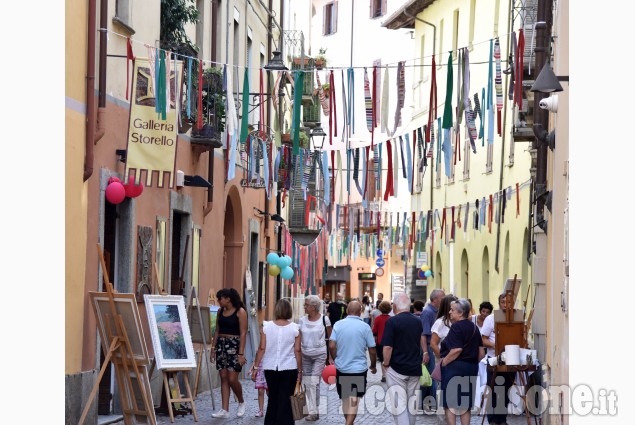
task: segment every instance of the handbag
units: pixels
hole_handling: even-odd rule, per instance
[[[422,364],[422,374],[419,381],[420,386],[425,387],[430,387],[432,384],[432,379],[430,373],[429,373],[425,364]]]
[[[291,407],[293,418],[296,421],[304,419],[308,415],[306,407],[306,397],[305,392],[301,384],[298,380],[295,387],[294,394],[290,396]]]

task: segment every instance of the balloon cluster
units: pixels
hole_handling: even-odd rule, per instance
[[[422,265],[420,269],[423,273],[426,278],[428,278],[432,276],[432,272],[429,266],[427,265]]]
[[[272,276],[276,276],[280,275],[283,279],[290,280],[294,277],[294,270],[290,267],[292,263],[291,257],[287,255],[281,256],[277,254],[272,252],[267,255],[268,270],[268,274]]]
[[[138,197],[143,191],[144,187],[141,181],[137,186],[134,182],[134,176],[129,176],[128,184],[123,184],[119,178],[113,176],[109,178],[107,188],[106,186],[105,195],[107,201],[113,204],[118,204],[124,201],[125,197],[134,198]]]

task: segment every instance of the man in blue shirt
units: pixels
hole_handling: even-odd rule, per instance
[[[421,347],[424,354],[423,360],[426,365],[428,372],[431,374],[435,366],[435,362],[434,353],[430,347],[431,337],[431,328],[435,321],[437,316],[439,305],[445,294],[444,289],[433,289],[430,294],[430,301],[424,309],[420,316],[422,327],[421,340]],[[422,396],[421,404],[422,408],[427,407],[432,411],[436,411],[436,400],[437,384],[434,379],[431,386],[427,387],[420,387]]]
[[[376,354],[375,343],[371,329],[361,318],[362,304],[358,301],[351,301],[347,308],[347,316],[335,323],[330,337],[329,350],[336,366],[336,386],[338,394],[342,402],[342,408],[345,417],[346,425],[353,425],[357,413],[359,399],[364,396],[367,385],[367,374],[368,368],[374,375],[377,371],[376,366]],[[366,350],[368,350],[370,361],[370,368],[366,356]]]
[[[384,360],[382,366],[385,372],[388,389],[387,394],[390,400],[390,405],[394,410],[393,414],[397,425],[415,425],[415,412],[411,411],[412,405],[409,401],[414,398],[422,371],[422,353],[420,342],[422,327],[420,319],[409,312],[410,306],[410,299],[406,293],[398,292],[393,296],[393,306],[396,314],[386,322],[382,340]]]

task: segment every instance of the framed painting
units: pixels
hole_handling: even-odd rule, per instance
[[[217,320],[217,315],[220,308],[219,306],[214,305],[210,305],[209,308],[210,316],[211,340],[212,342],[215,335]]]
[[[149,364],[149,357],[145,337],[137,304],[136,295],[129,293],[113,293],[112,295],[115,306],[116,313],[121,317],[125,333],[129,341],[134,359],[140,364]],[[118,334],[109,300],[110,298],[109,294],[105,292],[88,292],[97,321],[97,325],[104,353],[107,353],[114,338],[118,336],[124,336]],[[121,357],[118,353],[114,355]]]
[[[189,327],[190,327],[192,342],[201,344],[204,343],[209,344],[212,342],[212,338],[209,307],[203,306],[198,307],[193,305],[190,305],[187,310]],[[199,319],[199,307],[200,309],[200,318],[203,322],[202,325]]]
[[[184,302],[184,297],[180,295],[144,295],[151,337],[158,369],[175,368],[196,368],[196,360]]]

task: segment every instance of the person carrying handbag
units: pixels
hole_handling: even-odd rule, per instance
[[[442,398],[442,405],[445,410],[446,424],[455,425],[457,415],[461,416],[461,423],[470,423],[471,411],[473,406],[478,372],[478,364],[485,355],[484,349],[480,333],[476,325],[469,320],[471,306],[468,300],[463,297],[452,303],[450,307],[450,316],[453,323],[446,337],[441,344],[441,358],[440,362]]]

